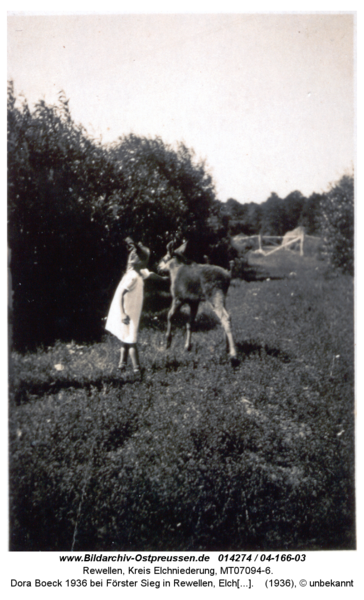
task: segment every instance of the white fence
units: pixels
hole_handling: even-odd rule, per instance
[[[272,236],[264,235],[242,236],[241,234],[233,237],[237,244],[240,244],[248,240],[255,239],[257,240],[258,249],[252,251],[254,252],[267,256],[283,249],[287,250],[292,249],[295,244],[299,243],[299,248],[300,256],[304,256],[304,247],[305,239],[308,238],[319,240],[320,238],[315,236],[307,235],[303,230],[299,231],[299,229],[291,232],[287,232],[284,236]],[[297,235],[291,235],[297,233]]]

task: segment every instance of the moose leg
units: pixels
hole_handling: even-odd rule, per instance
[[[172,319],[181,306],[181,302],[176,300],[177,299],[173,299],[171,307],[168,313],[167,322],[166,344],[167,349],[168,348],[170,347],[172,335],[171,334]]]
[[[187,320],[186,328],[187,332],[185,346],[185,350],[189,351],[191,347],[191,337],[192,327],[197,313],[199,302],[191,302],[190,305],[190,314],[188,322]]]
[[[229,353],[230,347],[229,339],[227,335],[225,334],[227,333],[224,334],[226,347],[226,352]]]
[[[236,358],[237,354],[232,334],[231,327],[231,318],[224,305],[224,298],[218,295],[217,294],[211,303],[212,308],[215,313],[219,319],[224,329],[227,342],[227,349],[229,352],[231,358],[234,359]]]

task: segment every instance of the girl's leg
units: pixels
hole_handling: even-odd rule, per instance
[[[132,363],[134,373],[139,374],[140,372],[140,368],[138,352],[136,344],[131,344],[130,347],[130,356]]]
[[[122,345],[120,351],[120,358],[118,368],[121,369],[125,369],[127,364],[128,357],[129,351],[129,345],[126,344],[122,342]]]

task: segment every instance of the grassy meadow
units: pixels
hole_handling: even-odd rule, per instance
[[[206,305],[201,305],[190,352],[183,351],[183,314],[176,327],[171,349],[165,351],[166,310],[143,315],[139,347],[144,374],[142,382],[133,382],[131,369],[124,376],[118,373],[119,343],[106,333],[102,342],[89,345],[57,342],[54,346],[23,354],[12,352],[10,368],[10,550],[190,550],[278,550],[353,549],[355,545],[353,278],[329,271],[325,263],[310,255],[301,258],[292,252],[278,252],[267,258],[250,255],[251,274],[247,281],[233,279],[227,299],[240,363],[232,368],[226,355],[222,329]]]

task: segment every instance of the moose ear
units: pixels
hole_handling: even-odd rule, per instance
[[[172,255],[174,246],[174,242],[172,241],[167,244],[167,252]]]
[[[130,236],[128,237],[124,240],[128,247],[134,246],[135,244],[132,238]]]
[[[174,256],[178,258],[182,263],[187,264],[187,265],[192,264],[192,261],[185,256],[178,250],[174,251],[172,256]]]

